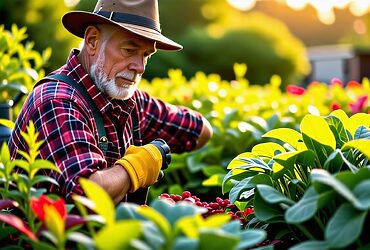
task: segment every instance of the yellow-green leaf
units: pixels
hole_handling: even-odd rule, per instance
[[[113,202],[111,198],[108,194],[102,187],[95,183],[87,179],[81,178],[80,179],[80,183],[87,197],[94,202],[95,206],[95,212],[99,215],[103,217],[108,225],[110,225],[114,223],[115,219],[115,207]]]
[[[369,159],[370,159],[370,140],[368,139],[357,139],[359,140],[354,140],[347,142],[342,146],[342,150],[345,150],[353,148],[358,150],[362,153]]]
[[[302,140],[302,136],[298,131],[288,128],[277,128],[279,129],[274,129],[266,133],[261,137],[267,137],[282,140],[280,141],[285,142],[292,146],[293,148],[298,149],[298,146],[299,144]]]
[[[353,135],[356,128],[352,125],[352,123],[347,115],[343,110],[339,109],[340,110],[336,110],[330,113],[330,115],[337,117],[342,123],[345,129],[347,130]]]
[[[44,206],[45,216],[45,223],[47,228],[58,240],[59,241],[63,241],[65,236],[64,237],[65,222],[57,210],[54,206]]]
[[[276,143],[270,142],[266,142],[268,143],[262,143],[255,145],[252,149],[252,153],[261,157],[265,157],[272,158],[276,155],[274,154],[286,152],[286,150],[280,145]]]
[[[137,208],[137,213],[141,215],[155,223],[160,230],[167,239],[169,239],[171,231],[171,226],[169,222],[162,214],[158,212],[154,209],[150,207],[146,206],[141,206]]]
[[[363,126],[364,126],[368,128],[370,127],[370,114],[361,113],[357,113],[350,117],[349,119],[351,123],[353,131],[350,131],[353,136],[355,132],[358,127]]]
[[[326,145],[335,150],[336,146],[336,142],[335,137],[329,127],[329,126],[323,117],[307,114],[303,119],[300,126],[301,132],[306,135],[313,140],[323,145]]]
[[[115,250],[128,249],[129,245],[131,241],[138,238],[142,233],[142,228],[139,220],[124,220],[116,223],[112,224],[106,226],[98,232],[96,236],[94,237],[97,249],[104,250]]]
[[[240,158],[256,158],[256,155],[253,154],[249,152],[244,153],[240,154],[231,161],[227,167],[227,169],[233,169],[242,165],[245,165],[245,161],[240,160]]]

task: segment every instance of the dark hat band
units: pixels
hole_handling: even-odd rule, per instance
[[[94,13],[104,17],[116,22],[131,24],[137,25],[149,28],[155,30],[160,33],[161,33],[160,27],[158,23],[153,20],[152,19],[137,15],[133,14],[116,12],[106,11],[98,11]]]

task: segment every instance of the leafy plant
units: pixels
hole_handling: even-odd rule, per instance
[[[51,49],[47,49],[42,52],[42,54],[34,50],[34,43],[28,41],[24,43],[27,36],[25,27],[19,28],[14,24],[13,24],[10,31],[4,29],[4,25],[0,25],[0,93],[1,91],[0,102],[12,100],[16,93],[21,92],[26,93],[32,89],[34,82],[38,80],[46,74],[42,68],[51,55]]]
[[[229,196],[231,201],[236,203],[239,207],[254,206],[256,219],[249,226],[257,227],[267,223],[271,237],[282,237],[286,235],[293,238],[295,243],[310,240],[314,241],[313,246],[317,246],[315,240],[329,239],[327,234],[332,234],[332,222],[338,208],[345,203],[343,198],[350,202],[354,209],[369,210],[356,199],[349,189],[355,189],[357,184],[361,186],[365,184],[352,183],[350,175],[364,176],[369,169],[370,147],[369,133],[370,119],[370,114],[359,113],[349,117],[341,110],[336,110],[326,117],[306,115],[300,125],[300,132],[287,128],[274,129],[266,133],[263,137],[272,138],[276,142],[268,142],[255,145],[251,152],[242,153],[229,163],[228,169],[231,169],[224,179],[223,186],[223,192],[230,192]],[[359,237],[360,233],[346,241],[346,247]],[[327,248],[337,246],[330,240],[325,242]],[[354,224],[349,224],[347,233],[354,229]],[[350,223],[351,216],[347,216],[347,221],[342,223]],[[314,233],[309,229],[313,227],[317,228]],[[324,248],[324,243],[320,241],[320,246]],[[330,192],[324,185],[331,187]],[[368,197],[364,194],[364,203]],[[335,181],[336,177],[340,181]]]

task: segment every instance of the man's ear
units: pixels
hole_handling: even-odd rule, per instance
[[[101,37],[101,33],[99,29],[95,26],[88,26],[85,31],[84,38],[84,45],[88,53],[92,56],[93,56],[97,53],[98,49],[99,40]]]

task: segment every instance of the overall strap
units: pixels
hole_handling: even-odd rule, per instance
[[[36,84],[34,87],[43,83],[47,81],[60,81],[64,82],[68,84],[74,88],[82,95],[92,111],[96,124],[98,131],[99,140],[98,145],[99,147],[102,151],[105,157],[108,146],[108,139],[106,135],[106,131],[104,125],[102,116],[100,111],[90,95],[89,95],[87,91],[82,85],[78,84],[75,80],[68,76],[63,74],[56,74],[54,75],[46,76],[38,82]]]

